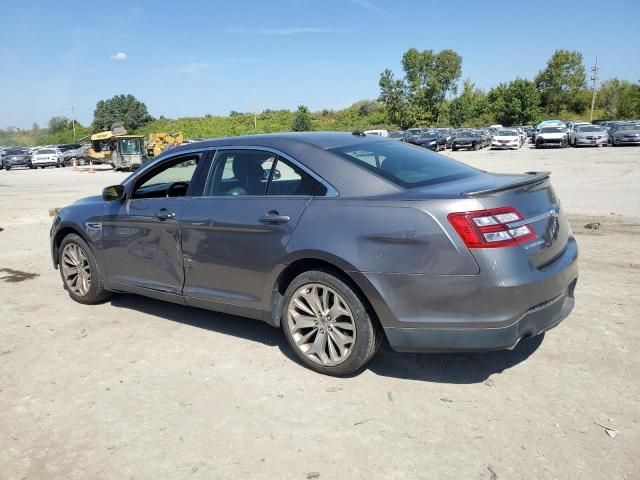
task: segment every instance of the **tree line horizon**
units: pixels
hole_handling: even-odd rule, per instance
[[[385,69],[377,79],[380,92],[377,99],[361,100],[341,110],[325,109],[313,112],[301,104],[296,111],[267,109],[257,114],[233,111],[226,116],[209,115],[171,119],[161,116],[155,120],[149,113],[146,105],[132,95],[119,95],[97,102],[92,125],[84,126],[64,116],[52,116],[45,129],[34,123],[32,129],[7,128],[0,131],[0,145],[16,145],[68,143],[109,128],[116,122],[122,123],[130,133],[145,134],[162,131],[171,132],[183,131],[188,138],[206,138],[235,135],[284,131],[331,130],[362,130],[380,128],[395,130],[416,127],[479,127],[497,123],[505,125],[527,125],[551,118],[583,120],[588,118],[591,107],[592,93],[581,53],[573,50],[556,50],[533,80],[519,77],[498,84],[487,91],[477,88],[470,78],[462,79],[462,58],[455,50],[445,49],[439,52],[411,48],[401,56],[402,76],[397,76],[391,69]],[[598,84],[596,91],[594,119],[640,119],[640,83],[612,78]]]

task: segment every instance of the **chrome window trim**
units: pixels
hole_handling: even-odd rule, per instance
[[[271,147],[253,146],[244,145],[240,146],[224,145],[226,146],[214,147],[210,149],[216,151],[212,160],[205,184],[204,191],[208,191],[217,160],[217,156],[219,152],[227,150],[239,150],[262,151],[274,154],[281,157],[299,168],[315,180],[321,184],[327,189],[327,193],[321,196],[305,195],[246,195],[238,198],[252,197],[295,198],[305,197],[314,198],[335,198],[339,196],[337,189],[313,171],[299,161],[287,154],[277,149]],[[213,198],[213,196],[207,196],[207,198]]]

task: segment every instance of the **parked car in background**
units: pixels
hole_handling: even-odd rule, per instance
[[[410,142],[415,145],[435,151],[446,150],[446,137],[437,131],[428,131],[423,133],[417,137],[413,137]]]
[[[576,129],[580,126],[587,125],[591,125],[590,123],[581,121],[573,121],[567,123],[567,128],[568,140],[570,145],[574,145],[575,141],[576,133]]]
[[[92,145],[88,144],[74,149],[67,150],[62,153],[62,160],[65,166],[73,165],[74,159],[77,165],[82,166],[88,163],[87,158],[87,150]]]
[[[481,148],[490,147],[492,139],[493,133],[491,130],[487,129],[482,129],[478,130],[478,134],[479,133],[482,140],[482,143]]]
[[[411,137],[411,135],[404,131],[395,131],[389,133],[388,138],[394,140],[399,141],[406,142],[409,137]]]
[[[64,154],[69,151],[75,150],[82,147],[82,145],[80,144],[75,143],[73,144],[61,144],[54,146],[58,149],[61,154],[59,159],[60,161],[60,166],[64,166],[68,165],[65,161],[65,156]]]
[[[604,126],[587,124],[574,125],[570,132],[570,138],[569,140],[572,145],[576,147],[583,146],[602,146],[608,144],[608,134]]]
[[[640,123],[627,123],[618,126],[613,131],[611,139],[612,146],[630,145],[634,145],[640,144]]]
[[[8,148],[3,150],[0,156],[0,167],[8,171],[17,166],[33,168],[32,163],[32,158],[27,148]]]
[[[367,130],[363,132],[367,135],[373,135],[377,136],[386,137],[390,134],[389,133],[386,129],[376,129],[372,130]]]
[[[34,152],[32,156],[32,164],[34,168],[44,168],[50,166],[54,166],[58,168],[65,165],[62,162],[62,153],[59,149],[55,148],[42,148]]]
[[[517,130],[513,129],[500,129],[492,138],[491,145],[491,149],[519,149],[522,144],[522,139]]]
[[[557,125],[550,126],[544,126],[540,128],[536,136],[535,144],[535,148],[540,148],[548,146],[554,146],[563,148],[568,146],[568,138],[565,126]]]
[[[103,302],[116,290],[261,320],[281,329],[295,356],[306,366],[325,375],[351,375],[373,357],[385,338],[398,351],[482,351],[514,348],[521,339],[538,335],[557,325],[572,312],[578,273],[578,246],[547,172],[523,174],[491,174],[414,146],[370,136],[325,132],[307,132],[226,138],[178,147],[152,160],[118,184],[105,188],[101,194],[59,209],[50,232],[51,262],[60,272],[62,285],[73,300],[86,305]]]
[[[452,141],[452,151],[456,151],[462,149],[479,150],[483,145],[485,141],[482,136],[478,131],[468,129],[468,130],[457,131]]]
[[[446,141],[446,147],[450,148],[453,138],[454,129],[452,128],[437,128],[436,131],[441,135],[445,137]]]

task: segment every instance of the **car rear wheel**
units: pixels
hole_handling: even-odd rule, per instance
[[[475,151],[479,150],[479,145],[476,143],[474,143],[473,146],[473,150]]]
[[[5,170],[8,171],[11,169],[11,166],[7,164],[7,165],[4,166]]]
[[[287,288],[283,301],[282,326],[286,339],[297,356],[305,366],[320,373],[336,376],[344,376],[353,373],[369,362],[380,346],[383,338],[382,330],[375,319],[371,317],[364,304],[354,290],[340,278],[329,271],[319,270],[311,270],[298,275]]]
[[[94,304],[103,302],[111,296],[110,292],[104,289],[103,280],[93,253],[85,241],[79,236],[75,234],[69,234],[62,241],[59,249],[58,260],[60,272],[64,286],[73,300],[83,304]]]

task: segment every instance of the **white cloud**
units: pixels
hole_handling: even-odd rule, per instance
[[[118,61],[122,61],[127,59],[127,54],[124,52],[116,52],[116,53],[111,55],[110,58],[113,60]]]
[[[351,0],[351,2],[363,8],[365,8],[374,11],[378,13],[385,13],[385,11],[370,1],[368,0]]]
[[[343,29],[308,27],[288,27],[284,28],[264,29],[249,30],[245,29],[235,29],[231,28],[226,30],[227,33],[254,34],[261,35],[289,35],[309,33],[335,33],[348,31]]]

